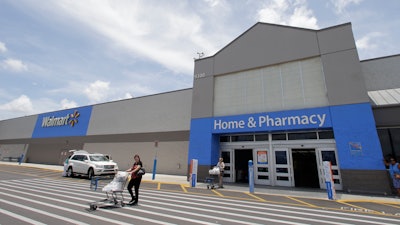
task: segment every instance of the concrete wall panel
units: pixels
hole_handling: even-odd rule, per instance
[[[35,116],[30,116],[0,121],[0,140],[15,139],[31,138],[36,122],[38,115],[33,115]]]
[[[200,79],[197,79],[194,83],[193,93],[192,108],[191,117],[193,118],[197,118],[208,117],[213,116],[213,112],[214,90],[214,79],[212,76],[208,76]]]
[[[363,77],[368,91],[372,91],[390,89],[400,88],[400,54],[395,56],[387,57],[370,60],[362,61],[361,64]]]
[[[149,96],[97,105],[93,106],[92,114],[88,130],[87,135],[118,134],[155,132],[188,130],[190,130],[191,103],[192,99],[192,89],[188,89],[178,91]]]
[[[357,51],[355,48],[350,50],[337,52],[335,53],[323,55],[321,57],[323,65],[326,82],[327,87],[329,104],[331,105],[352,104],[356,103],[369,102],[369,97],[368,97],[364,81],[363,80],[361,68],[358,58]]]
[[[304,29],[283,26],[268,24],[258,23],[215,55],[214,74],[216,75],[251,69],[295,60],[305,58],[313,57],[319,55],[318,45],[316,31]]]
[[[125,170],[131,167],[134,161],[134,155],[139,154],[147,173],[152,173],[155,154],[157,154],[157,167],[156,171],[159,173],[174,175],[186,175],[187,171],[188,145],[188,142],[159,142],[156,149],[154,142],[143,142],[109,143],[85,143],[84,149],[90,152],[97,152],[111,155],[112,159],[116,162],[121,170]]]
[[[318,31],[318,39],[320,52],[322,55],[340,51],[343,51],[351,49],[356,49],[352,28],[350,23],[332,27]]]

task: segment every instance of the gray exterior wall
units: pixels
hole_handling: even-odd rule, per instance
[[[29,116],[12,119],[0,121],[0,144],[4,141],[10,139],[27,139],[31,138],[36,122],[37,118],[37,114],[33,116]]]
[[[156,154],[157,154],[157,173],[160,173],[174,175],[187,175],[188,145],[188,141],[170,141],[168,142],[159,142],[156,148],[154,142],[135,142],[113,143],[86,143],[84,148],[90,152],[97,152],[111,155],[112,159],[116,162],[121,170],[125,170],[131,167],[134,161],[133,157],[135,154],[139,154],[143,163],[143,166],[149,174],[153,171],[153,161]]]
[[[383,195],[391,195],[392,193],[390,182],[390,178],[387,171],[383,170],[378,171],[372,170],[365,171],[361,170],[341,170],[341,175],[343,182],[343,191],[351,193],[363,193]]]
[[[328,99],[330,105],[336,105],[351,104],[358,103],[369,102],[369,100],[365,86],[365,85],[362,79],[361,68],[360,66],[356,49],[347,50],[323,55],[321,56],[322,60],[328,93]]]
[[[26,155],[26,162],[62,165],[70,149],[84,149],[90,152],[96,152],[108,154],[119,164],[121,169],[127,169],[132,163],[134,154],[140,154],[148,172],[152,172],[152,166],[155,153],[154,141],[159,141],[157,152],[158,162],[157,173],[179,174],[183,175],[187,173],[188,149],[192,94],[192,89],[185,89],[171,92],[101,104],[93,106],[86,136],[59,137],[53,138],[31,138],[38,115],[0,121],[0,144],[9,144],[8,146],[19,143],[23,146],[29,146]],[[19,147],[18,151],[0,151],[10,156],[19,155],[22,151]]]
[[[400,55],[391,56],[369,60],[361,61],[362,73],[365,84],[368,91],[372,91],[389,89],[400,88]]]
[[[297,28],[268,24],[258,23],[252,27],[221,50],[214,56],[214,75],[224,74],[277,64],[279,63],[293,61],[299,59],[313,57],[319,55],[319,50],[316,32],[312,30]]]
[[[244,33],[213,56],[195,61],[195,66],[194,71],[195,77],[193,89],[192,112],[192,118],[196,118],[209,117],[213,116],[213,93],[214,84],[213,77],[220,75],[257,68],[313,57],[320,56],[322,61],[329,101],[329,105],[336,105],[369,102],[365,84],[363,81],[362,71],[350,23],[345,24],[317,31],[263,23],[258,23]]]
[[[92,113],[88,129],[87,135],[121,134],[134,133],[165,132],[188,130],[190,129],[190,115],[192,96],[192,89],[177,91],[155,95],[108,103],[93,106]]]
[[[373,108],[373,112],[375,120],[377,127],[396,127],[400,126],[400,105],[391,105],[393,106],[375,107]]]

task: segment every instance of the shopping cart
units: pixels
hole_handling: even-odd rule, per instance
[[[118,172],[110,183],[106,185],[102,188],[102,191],[106,193],[107,198],[99,201],[89,203],[90,209],[91,210],[95,210],[99,207],[122,207],[125,205],[123,195],[123,191],[124,189],[129,176],[129,172]]]
[[[209,177],[206,177],[205,182],[207,185],[207,189],[215,189],[216,187],[216,182],[218,181],[218,177],[220,173],[220,171],[219,167],[215,166],[211,169],[209,171]]]

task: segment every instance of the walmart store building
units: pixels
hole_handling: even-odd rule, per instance
[[[262,23],[257,23],[213,56],[195,60],[193,88],[119,101],[0,121],[0,153],[3,158],[24,153],[25,161],[35,163],[62,164],[70,149],[84,149],[89,151],[110,154],[123,170],[132,164],[134,154],[140,154],[146,168],[151,171],[154,158],[158,160],[157,173],[187,175],[190,159],[199,159],[199,181],[206,177],[211,166],[216,164],[221,155],[226,163],[225,182],[248,182],[247,167],[248,160],[254,160],[255,184],[274,186],[325,188],[322,167],[322,161],[331,161],[336,189],[351,192],[364,192],[381,194],[390,193],[390,180],[382,160],[385,155],[390,154],[400,156],[400,55],[368,60],[360,62],[350,23],[319,30],[313,30]]]

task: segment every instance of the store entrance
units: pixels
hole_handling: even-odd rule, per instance
[[[241,183],[248,183],[248,162],[249,160],[253,160],[253,149],[235,149],[235,172],[236,182]]]
[[[316,188],[320,188],[318,173],[317,159],[315,149],[292,149],[293,168],[294,174],[295,187],[303,187]]]

